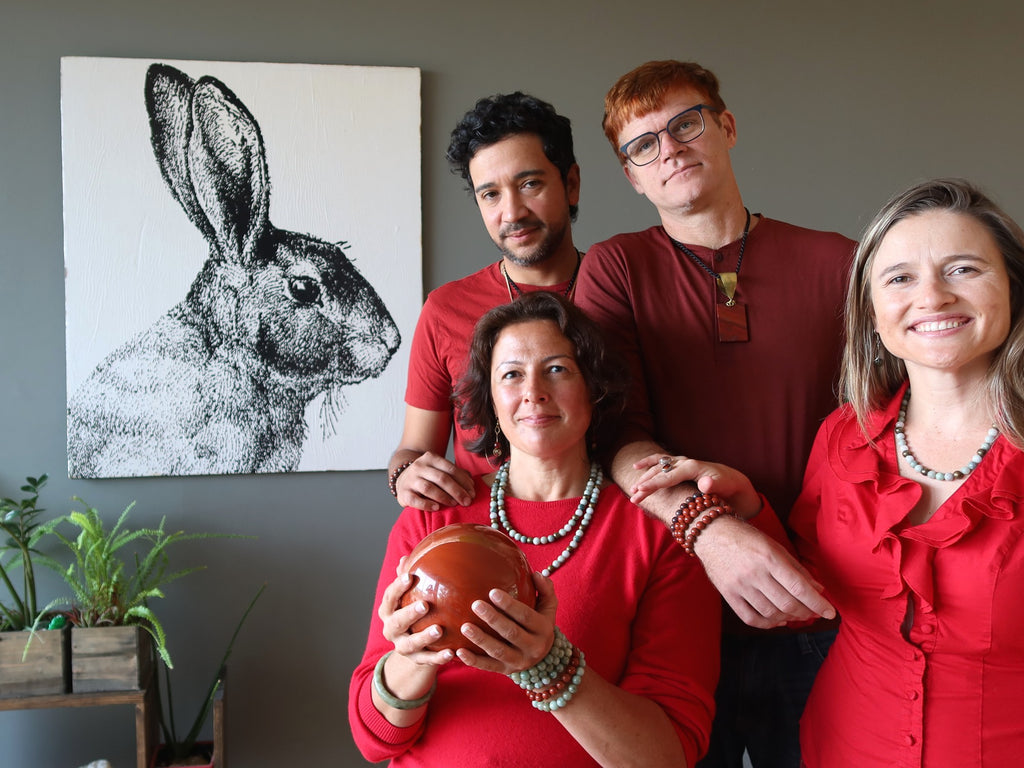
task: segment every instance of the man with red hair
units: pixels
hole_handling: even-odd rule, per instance
[[[661,224],[639,232],[619,235],[592,247],[582,263],[576,302],[601,324],[629,361],[635,383],[612,470],[615,479],[645,510],[669,524],[683,502],[700,491],[686,456],[728,465],[745,473],[782,518],[799,494],[803,471],[819,422],[835,408],[834,386],[842,345],[842,309],[853,242],[839,234],[803,229],[746,209],[731,165],[730,152],[737,142],[736,118],[722,100],[716,75],[696,63],[672,61],[647,62],[618,80],[605,97],[604,130],[630,184],[656,207]],[[799,767],[798,721],[816,671],[834,635],[776,629],[770,633],[745,627],[776,628],[789,621],[836,615],[817,585],[787,551],[785,536],[775,520],[777,542],[757,529],[771,531],[774,515],[753,510],[735,510],[754,524],[723,515],[685,531],[696,537],[691,547],[730,606],[723,630],[722,674],[710,751],[701,766],[740,766],[746,749],[755,767]]]

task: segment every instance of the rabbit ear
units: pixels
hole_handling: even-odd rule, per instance
[[[152,146],[163,177],[173,195],[194,225],[198,228],[208,242],[216,243],[216,234],[200,205],[193,187],[187,159],[187,149],[192,130],[192,95],[195,82],[178,69],[164,64],[152,64],[147,71],[145,90],[145,100],[150,123]]]
[[[228,260],[248,264],[255,258],[259,239],[268,228],[269,204],[269,185],[263,140],[256,121],[241,101],[219,80],[206,76],[197,81],[192,94],[192,130],[188,140],[186,155],[193,188],[199,204],[215,234],[214,244],[222,257]]]

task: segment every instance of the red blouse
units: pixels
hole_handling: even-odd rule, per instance
[[[898,475],[893,428],[902,392],[869,422],[874,446],[863,435],[850,408],[844,407],[830,415],[819,431],[809,461],[803,490],[790,518],[800,553],[822,581],[842,617],[841,631],[818,677],[801,722],[802,755],[807,768],[883,766],[1016,766],[1024,753],[1024,552],[1019,543],[1024,527],[1024,454],[1001,436],[968,479],[923,525],[909,525],[905,519],[922,494],[919,484]]]

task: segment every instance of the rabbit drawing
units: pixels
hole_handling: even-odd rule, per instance
[[[303,410],[318,395],[380,375],[400,345],[399,331],[379,296],[345,256],[340,246],[304,234],[275,228],[269,221],[270,184],[263,141],[258,124],[243,103],[221,81],[209,76],[194,80],[174,67],[154,63],[147,70],[145,96],[155,157],[172,195],[209,244],[209,256],[183,301],[100,363],[70,400],[68,411],[68,460],[70,477],[85,477],[280,472],[296,469],[307,429]]]

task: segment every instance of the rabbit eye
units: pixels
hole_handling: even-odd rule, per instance
[[[302,304],[310,304],[319,303],[321,292],[320,287],[317,281],[311,278],[290,278],[287,282],[288,292],[295,301]]]

